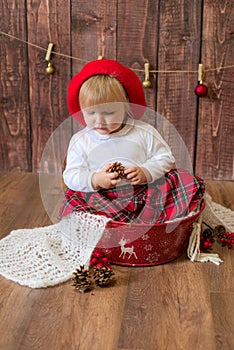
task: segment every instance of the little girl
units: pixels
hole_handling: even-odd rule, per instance
[[[70,142],[67,154],[66,165],[63,175],[64,181],[68,188],[65,193],[64,201],[60,210],[60,218],[74,211],[86,211],[94,214],[103,215],[118,221],[154,224],[163,222],[188,215],[192,211],[198,209],[204,192],[203,181],[184,170],[175,168],[175,160],[169,147],[154,127],[139,120],[144,113],[146,105],[144,93],[141,82],[132,70],[115,61],[103,59],[91,62],[85,65],[81,71],[71,80],[68,91],[68,106],[72,115],[85,127],[73,136]],[[125,168],[123,176],[119,176],[118,171],[111,171],[115,162],[121,163]]]

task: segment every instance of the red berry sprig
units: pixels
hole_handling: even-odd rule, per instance
[[[225,232],[223,236],[219,238],[220,244],[221,242],[222,246],[226,246],[229,248],[227,249],[232,249],[232,248],[234,244],[234,232]]]
[[[211,250],[214,242],[216,240],[220,243],[221,243],[223,247],[226,246],[231,250],[234,245],[234,232],[230,232],[226,231],[225,227],[221,225],[216,226],[214,229],[204,222],[203,222],[207,227],[202,233],[200,239],[200,251],[202,252]]]
[[[213,235],[213,231],[210,228],[206,228],[201,235],[200,240],[200,251],[201,253],[205,252],[209,252],[212,249],[214,241]]]
[[[95,250],[92,254],[90,262],[90,266],[94,266],[98,268],[106,267],[111,268],[111,266],[109,260],[103,253],[98,250]]]

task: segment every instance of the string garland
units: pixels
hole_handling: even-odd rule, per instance
[[[38,45],[34,44],[22,39],[7,33],[0,31],[0,34],[8,37],[12,39],[17,40],[23,43],[36,48],[43,51],[47,52],[47,49]],[[199,71],[197,70],[149,70],[149,73],[196,73]],[[66,58],[76,60],[84,63],[88,63],[90,61],[76,57],[58,52],[52,50],[51,53],[52,54]],[[218,71],[227,69],[234,68],[234,65],[229,65],[227,66],[221,66],[214,68],[204,69],[203,73],[205,73],[214,71]],[[139,72],[146,72],[144,71],[146,70],[142,69],[130,68],[134,71]]]
[[[47,49],[35,44],[29,42],[25,40],[12,35],[4,32],[0,31],[0,34],[4,35],[13,39],[17,40],[26,44],[29,46],[31,46],[46,52],[47,50]],[[53,51],[50,52],[56,55],[63,57],[80,61],[86,63],[90,62],[79,58],[78,58],[65,54]]]

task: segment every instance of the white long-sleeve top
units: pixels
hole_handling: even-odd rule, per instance
[[[100,171],[107,165],[117,161],[122,163],[126,168],[133,165],[143,167],[148,170],[152,178],[152,182],[159,178],[173,168],[175,160],[169,147],[155,128],[148,124],[139,120],[129,119],[125,126],[117,132],[112,134],[102,135],[94,130],[87,127],[73,135],[70,141],[67,154],[66,167],[63,173],[64,182],[71,190],[87,192],[95,191],[92,186],[91,180],[94,173]]]

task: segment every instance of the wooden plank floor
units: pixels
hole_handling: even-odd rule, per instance
[[[114,267],[117,280],[116,286],[105,289],[96,288],[92,293],[81,294],[72,288],[70,281],[63,284],[45,289],[32,289],[21,286],[0,276],[0,350],[56,349],[103,350],[167,350],[188,349],[193,350],[234,349],[234,281],[233,276],[234,252],[218,245],[216,249],[225,261],[220,267],[210,263],[192,263],[184,256],[173,262],[155,267],[140,268]],[[0,174],[0,233],[2,238],[14,229],[49,225],[50,221],[41,202],[37,175],[25,173]],[[208,191],[216,201],[234,210],[234,182],[207,182]]]

